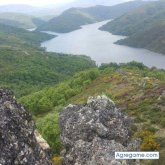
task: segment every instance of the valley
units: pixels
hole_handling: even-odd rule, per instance
[[[50,40],[41,43],[41,47],[45,47],[47,51],[71,54],[81,54],[90,56],[99,66],[102,63],[112,62],[121,63],[126,63],[132,61],[136,61],[141,62],[150,67],[154,66],[161,69],[165,69],[164,60],[165,62],[165,56],[162,54],[155,53],[151,51],[149,51],[145,49],[141,49],[133,48],[126,46],[114,44],[117,41],[125,38],[125,36],[114,35],[110,33],[98,30],[100,29],[98,28],[110,21],[105,21],[97,23],[82,26],[82,28],[69,33],[55,33],[47,32],[48,34],[52,34],[57,35],[56,37]]]
[[[72,165],[83,156],[83,161],[82,165],[86,165],[86,158],[95,165],[98,159],[107,161],[111,165],[116,146],[124,150],[129,151],[129,147],[134,148],[129,143],[134,145],[136,151],[157,151],[161,154],[159,160],[139,160],[140,165],[164,165],[165,159],[165,60],[165,4],[163,0],[157,2],[137,0],[138,1],[117,0],[116,2],[96,0],[96,6],[89,6],[95,1],[89,0],[88,3],[81,0],[76,0],[63,6],[59,11],[63,11],[57,15],[52,15],[57,12],[51,6],[41,7],[36,7],[25,5],[8,5],[0,7],[0,118],[0,144],[2,144],[5,155],[0,150],[0,164],[6,165],[3,160],[7,162],[12,161],[13,165],[24,165],[26,161],[28,165],[61,165],[62,163],[66,165]],[[92,144],[104,144],[108,148],[112,155],[108,155],[106,148],[103,154],[101,146]],[[72,143],[70,137],[75,136],[73,138],[74,148],[76,157],[72,156]],[[45,143],[48,147],[45,152],[46,156],[42,154],[42,147]],[[44,142],[44,144],[39,144],[35,132],[40,133],[40,143]],[[133,161],[123,161],[127,165],[135,165]],[[106,4],[116,4],[118,2],[125,2],[112,6],[103,6]],[[33,144],[33,151],[38,151],[31,154],[31,141]],[[23,159],[22,156],[29,155],[33,157]],[[39,162],[48,162],[48,164],[44,163],[35,164],[34,161]],[[26,144],[30,144],[27,154]],[[8,145],[12,146],[9,153]],[[91,152],[87,154],[89,146]],[[99,149],[101,157],[97,155]],[[41,15],[46,12],[48,15]],[[69,134],[69,136],[64,136],[64,134]],[[9,155],[10,159],[5,156]],[[98,97],[95,101],[94,97]],[[130,139],[134,140],[130,143]]]

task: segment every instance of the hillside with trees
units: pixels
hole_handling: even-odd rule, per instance
[[[32,32],[25,30],[21,28],[18,28],[2,24],[0,24],[0,47],[13,47],[14,49],[19,48],[25,47],[34,48],[39,48],[41,42],[47,40],[48,40],[54,37],[53,35],[43,33],[39,32]]]
[[[89,96],[96,96],[104,94],[116,102],[116,106],[133,118],[135,122],[135,128],[131,128],[135,131],[135,136],[142,138],[141,145],[141,150],[145,151],[158,150],[160,151],[160,160],[156,160],[153,162],[158,163],[164,161],[164,139],[165,135],[160,132],[164,130],[165,123],[164,108],[164,100],[165,98],[163,92],[165,89],[165,71],[154,68],[150,69],[140,63],[131,62],[127,64],[121,64],[119,65],[114,63],[101,65],[99,68],[91,69],[87,71],[78,73],[68,80],[59,84],[42,90],[21,98],[19,101],[32,113],[37,124],[37,128],[50,145],[54,153],[58,155],[62,148],[59,135],[60,135],[58,121],[58,114],[64,107],[70,104],[84,104]],[[53,159],[58,161],[58,156]],[[149,139],[150,143],[147,143]],[[146,161],[142,162],[146,164]]]
[[[15,93],[17,97],[28,94],[32,92],[36,91],[44,87],[59,83],[60,81],[65,80],[69,78],[74,74],[79,71],[80,71],[95,67],[95,62],[88,57],[84,56],[69,55],[57,53],[51,53],[47,52],[42,48],[39,47],[41,42],[50,38],[55,37],[48,34],[37,32],[30,32],[23,29],[13,27],[5,25],[0,25],[0,87],[6,87],[12,89]]]
[[[108,31],[112,33],[112,34],[128,36],[128,38],[122,40],[117,42],[119,44],[131,46],[139,48],[144,48],[157,52],[164,54],[165,54],[165,48],[164,50],[165,44],[165,2],[163,1],[156,1],[141,7],[136,10],[122,16],[108,23],[100,28],[102,30]]]
[[[87,24],[105,20],[109,19],[113,19],[118,17],[125,13],[137,8],[140,6],[144,5],[146,2],[140,1],[135,1],[131,2],[128,2],[121,4],[113,6],[102,6],[100,5],[92,7],[84,8],[72,8],[65,11],[60,15],[50,20],[44,24],[38,27],[37,30],[51,31],[63,33],[69,32],[78,29],[82,27],[80,26]]]

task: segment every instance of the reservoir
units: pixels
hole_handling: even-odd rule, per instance
[[[101,31],[97,29],[109,21],[104,21],[99,23],[89,24],[84,26],[80,29],[73,31],[69,33],[60,33],[46,32],[52,34],[57,35],[56,37],[50,40],[41,43],[41,47],[45,47],[47,51],[62,53],[72,54],[79,55],[85,55],[89,56],[99,65],[102,63],[108,63],[113,62],[120,63],[124,63],[132,61],[142,62],[144,64],[150,67],[154,66],[161,69],[165,69],[165,55],[153,52],[150,51],[145,49],[133,48],[127,46],[117,45],[113,43],[117,41],[126,37],[122,36],[113,35],[109,32]]]

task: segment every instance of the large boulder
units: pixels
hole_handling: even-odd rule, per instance
[[[139,141],[132,139],[132,132],[131,128],[132,124],[132,120],[118,109],[116,107],[113,101],[109,99],[105,96],[100,96],[96,97],[90,97],[85,105],[70,105],[63,110],[60,114],[60,120],[59,118],[61,133],[61,139],[65,149],[61,152],[62,160],[62,165],[109,165],[132,164],[130,165],[137,164],[137,161],[115,160],[115,151],[139,151]]]
[[[16,101],[13,97],[11,92],[7,90],[0,89],[0,164],[3,165],[50,165],[52,164],[48,154],[41,146],[37,141],[35,133],[35,124],[33,120],[31,115],[19,104],[18,105]]]

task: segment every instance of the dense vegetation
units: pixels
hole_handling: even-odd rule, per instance
[[[129,2],[121,4],[114,6],[98,6],[86,8],[72,8],[65,11],[59,16],[58,16],[54,18],[42,25],[38,27],[38,30],[45,30],[59,32],[63,33],[72,31],[80,28],[81,25],[83,25],[96,22],[99,21],[107,20],[108,19],[112,19],[120,16],[125,13],[134,9],[146,3],[147,2],[139,1],[132,1],[134,2]]]
[[[132,62],[127,64],[121,64],[119,65],[114,63],[110,64],[104,64],[97,68],[76,74],[73,78],[57,85],[50,87],[24,97],[20,98],[20,102],[22,102],[29,111],[33,114],[40,132],[52,147],[54,153],[58,154],[62,147],[60,141],[59,137],[58,118],[58,114],[63,108],[65,106],[69,104],[81,104],[85,103],[88,97],[92,95],[93,96],[105,94],[115,101],[116,105],[124,111],[135,119],[136,126],[142,131],[138,133],[142,138],[142,149],[146,150],[148,148],[152,150],[159,149],[161,153],[162,160],[164,152],[162,148],[164,148],[164,143],[163,139],[165,136],[163,132],[165,124],[164,105],[165,98],[164,94],[165,86],[165,71],[154,68],[150,69],[140,63]],[[143,136],[143,131],[147,131],[152,142],[153,143],[148,145],[145,135]]]
[[[92,67],[95,67],[95,63],[88,58],[84,56],[75,56],[53,53],[47,53],[42,51],[22,50],[14,50],[14,51],[10,49],[6,50],[7,49],[0,49],[0,70],[1,68],[0,77],[0,86],[3,86],[8,87],[15,91],[15,93],[18,97],[37,90],[50,85],[55,84],[70,77],[75,73]]]
[[[5,25],[0,25],[0,87],[6,87],[11,88],[15,93],[17,97],[36,91],[46,86],[52,85],[57,83],[70,77],[77,72],[87,69],[95,67],[95,63],[89,58],[85,56],[77,56],[46,52],[41,48],[39,48],[40,42],[44,40],[52,38],[53,36],[46,34],[38,32],[30,32],[23,29],[16,28]]]
[[[102,30],[105,30],[118,35],[124,35],[129,36],[128,38],[121,40],[116,43],[121,44],[122,44],[139,48],[144,48],[165,54],[165,1],[155,1],[157,2],[153,2],[141,7],[136,10],[122,16],[112,21],[101,27]]]
[[[99,75],[99,73],[97,69],[93,69],[88,71],[79,73],[75,75],[72,79],[66,82],[61,83],[55,86],[49,87],[51,88],[46,88],[40,91],[35,93],[28,96],[22,97],[20,100],[33,115],[38,115],[53,110],[53,108],[61,105],[65,105],[66,103],[71,97],[76,95],[82,91],[83,87],[90,83],[93,80]]]
[[[38,18],[33,17],[28,15],[17,13],[10,13],[6,12],[4,13],[0,13],[0,24],[9,25],[15,27],[22,28],[26,29],[35,28],[38,26],[39,26],[44,23],[44,21]]]
[[[1,49],[3,47],[5,48],[10,47],[10,48],[12,47],[13,49],[27,47],[32,49],[33,48],[38,48],[41,42],[50,39],[54,37],[54,36],[45,33],[35,32],[30,32],[26,30],[19,28],[17,28],[10,26],[2,24],[0,24],[0,45]]]

